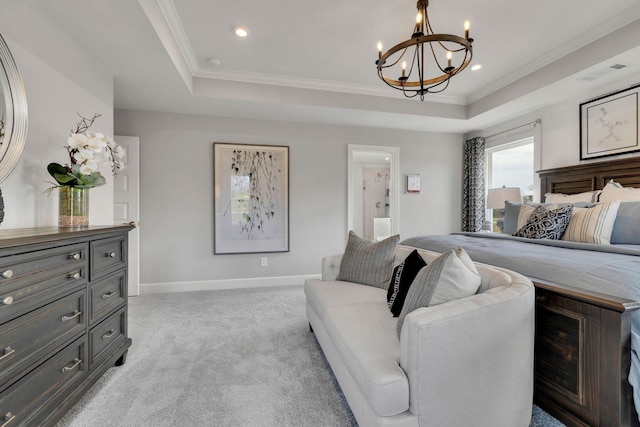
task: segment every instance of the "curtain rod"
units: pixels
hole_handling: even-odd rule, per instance
[[[534,128],[536,124],[541,124],[541,119],[539,118],[534,121],[517,126],[513,128],[509,129],[484,137],[486,139],[484,140],[489,139],[500,135],[506,133],[510,132],[514,130],[519,129],[523,127],[534,125]]]

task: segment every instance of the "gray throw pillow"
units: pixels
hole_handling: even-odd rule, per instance
[[[454,250],[450,250],[444,253],[419,271],[409,289],[397,323],[397,331],[399,338],[400,336],[404,320],[409,313],[421,307],[427,307],[474,295],[478,290],[481,284],[481,277],[469,255],[461,247]]]
[[[387,290],[392,273],[396,247],[399,241],[399,235],[395,235],[379,242],[374,242],[360,237],[350,230],[347,245],[342,258],[338,275],[336,280],[347,281],[377,287]]]
[[[610,240],[611,244],[627,244],[640,245],[640,202],[621,202],[617,214]]]
[[[552,210],[548,210],[539,205],[533,212],[524,226],[513,234],[514,236],[535,239],[550,239],[557,240],[561,238],[567,227],[571,218],[573,206],[568,206]]]

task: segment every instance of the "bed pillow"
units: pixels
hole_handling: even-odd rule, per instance
[[[568,225],[562,237],[562,240],[584,243],[605,244],[610,244],[611,235],[618,210],[621,202],[610,202],[602,203],[590,208],[574,208]]]
[[[597,201],[597,197],[600,192],[599,190],[595,191],[591,191],[575,194],[551,193],[545,193],[545,203],[566,203],[585,202],[589,203]]]
[[[415,248],[405,259],[405,260],[394,268],[387,294],[387,299],[388,305],[394,317],[398,317],[402,309],[408,291],[413,281],[420,270],[427,264]]]
[[[627,244],[640,245],[640,202],[621,202],[618,209],[611,236],[611,244]]]
[[[445,252],[420,270],[409,289],[401,312],[398,319],[397,328],[398,337],[400,335],[405,317],[417,308],[431,306],[456,299],[474,295],[480,287],[481,278],[474,264],[462,247],[457,249]]]
[[[640,201],[640,188],[624,187],[620,184],[612,180],[610,180],[605,186],[602,191],[599,198],[599,202],[624,201]]]
[[[399,235],[395,235],[381,241],[375,243],[367,239],[362,238],[352,231],[349,232],[348,242],[341,260],[339,272],[336,280],[352,282],[381,288],[386,290],[392,273],[395,249],[399,240]]]
[[[545,207],[548,210],[571,205],[575,208],[578,207],[583,208],[595,206],[595,203],[580,202],[570,203],[551,204],[545,203],[518,203],[507,201],[505,203],[505,212],[503,233],[508,234],[512,234],[524,226],[536,207],[541,206]]]
[[[514,233],[514,236],[535,239],[549,239],[558,240],[563,234],[568,225],[572,214],[573,206],[568,206],[560,208],[548,210],[542,206],[538,206],[533,212],[524,226]]]

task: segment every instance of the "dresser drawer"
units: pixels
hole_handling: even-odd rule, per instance
[[[120,236],[118,237],[98,240],[90,242],[90,281],[117,270],[126,266],[127,257],[126,236]]]
[[[89,309],[91,325],[98,322],[110,312],[119,307],[124,305],[127,296],[126,275],[126,271],[122,270],[114,275],[109,276],[103,280],[90,284],[89,295],[89,299],[90,305]]]
[[[31,374],[14,384],[1,395],[0,402],[0,422],[9,427],[21,425],[35,425],[40,424],[33,418],[42,415],[37,413],[46,403],[71,387],[86,375],[86,358],[87,354],[86,339],[82,337],[58,353],[34,370]]]
[[[6,387],[16,375],[30,369],[39,363],[58,348],[85,333],[86,329],[86,291],[82,289],[51,303],[41,308],[19,317],[0,326],[0,390]]]
[[[34,308],[44,301],[86,282],[88,274],[88,244],[77,244],[0,258],[0,324]]]
[[[90,367],[99,362],[104,357],[108,357],[110,349],[115,347],[119,343],[126,339],[126,310],[123,306],[123,308],[92,329],[89,334],[89,353]]]

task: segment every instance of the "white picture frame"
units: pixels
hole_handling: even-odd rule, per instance
[[[289,252],[289,146],[214,143],[214,254]]]
[[[418,174],[407,174],[406,185],[408,194],[409,193],[420,193],[420,189],[421,185],[420,180],[420,175]]]

